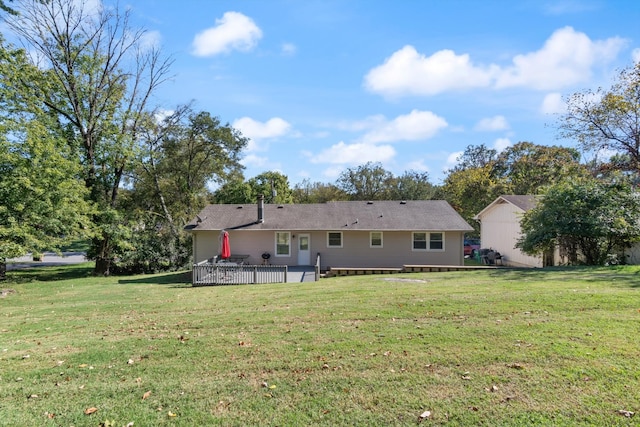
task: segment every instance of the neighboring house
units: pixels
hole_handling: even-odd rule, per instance
[[[253,264],[263,264],[263,254],[269,254],[268,263],[292,266],[299,265],[314,265],[319,254],[321,270],[331,267],[372,268],[400,268],[404,265],[464,265],[463,242],[465,233],[474,230],[446,201],[379,201],[331,202],[316,204],[265,204],[260,198],[257,204],[214,204],[206,206],[193,221],[184,228],[193,232],[193,258],[195,263],[207,260],[219,254],[220,234],[222,230],[228,231],[232,256],[248,256],[244,263]]]
[[[558,260],[557,253],[540,256],[532,256],[525,254],[519,249],[514,247],[521,236],[520,222],[524,213],[533,208],[537,202],[536,196],[530,195],[502,195],[497,198],[473,218],[480,222],[482,248],[491,248],[498,252],[504,257],[503,261],[505,265],[520,267],[540,267],[557,264]]]

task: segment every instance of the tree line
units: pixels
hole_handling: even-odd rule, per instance
[[[622,70],[610,88],[573,94],[567,98],[567,111],[557,122],[558,135],[576,141],[576,148],[520,142],[499,153],[483,144],[468,146],[440,185],[432,184],[426,171],[407,171],[397,177],[377,162],[346,169],[333,184],[306,180],[291,187],[286,176],[272,170],[245,180],[241,161],[248,139],[212,113],[195,109],[189,102],[166,109],[153,104],[155,91],[171,77],[172,59],[147,42],[145,30],[131,27],[129,11],[116,8],[88,9],[86,3],[70,0],[17,0],[9,6],[0,1],[6,25],[19,40],[22,48],[0,39],[0,276],[6,258],[61,248],[73,240],[89,241],[88,257],[95,260],[95,274],[146,272],[184,268],[190,261],[190,235],[182,229],[207,203],[253,203],[261,193],[272,203],[319,203],[336,200],[445,199],[478,231],[473,216],[500,194],[540,194],[542,203],[534,210],[541,218],[524,218],[525,236],[519,244],[525,251],[542,251],[561,244],[568,253],[586,252],[587,243],[573,239],[580,228],[553,228],[562,212],[546,212],[545,207],[576,204],[576,215],[599,214],[590,224],[608,224],[597,233],[608,242],[596,245],[606,252],[628,246],[637,240],[637,186],[640,167],[640,64]],[[603,196],[589,199],[589,209],[578,210],[584,192]],[[613,156],[584,161],[586,153],[613,152]],[[601,264],[606,256],[597,253],[590,260]],[[606,202],[613,203],[613,209],[597,208]]]

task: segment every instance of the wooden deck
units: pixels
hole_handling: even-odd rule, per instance
[[[482,270],[501,268],[493,265],[466,266],[452,265],[405,265],[401,268],[351,268],[347,267],[341,268],[330,268],[326,273],[326,277],[350,276],[357,275],[390,274],[424,272],[438,272],[459,271]]]

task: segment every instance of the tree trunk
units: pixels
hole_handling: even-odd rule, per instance
[[[111,255],[111,251],[109,237],[104,236],[100,239],[96,238],[93,240],[93,244],[96,249],[95,264],[94,271],[94,275],[99,276],[106,276],[110,275],[110,268],[112,260]]]
[[[2,281],[6,280],[6,260],[5,258],[1,258],[0,261],[0,281]]]

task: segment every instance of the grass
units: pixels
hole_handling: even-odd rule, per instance
[[[8,273],[10,279],[0,287],[12,290],[0,302],[0,425],[86,426],[167,425],[417,425],[425,410],[431,413],[421,424],[461,426],[595,425],[624,426],[638,422],[617,411],[640,411],[640,294],[640,267],[479,271],[334,278],[314,283],[190,288],[183,274],[101,278],[91,277],[89,264]]]

